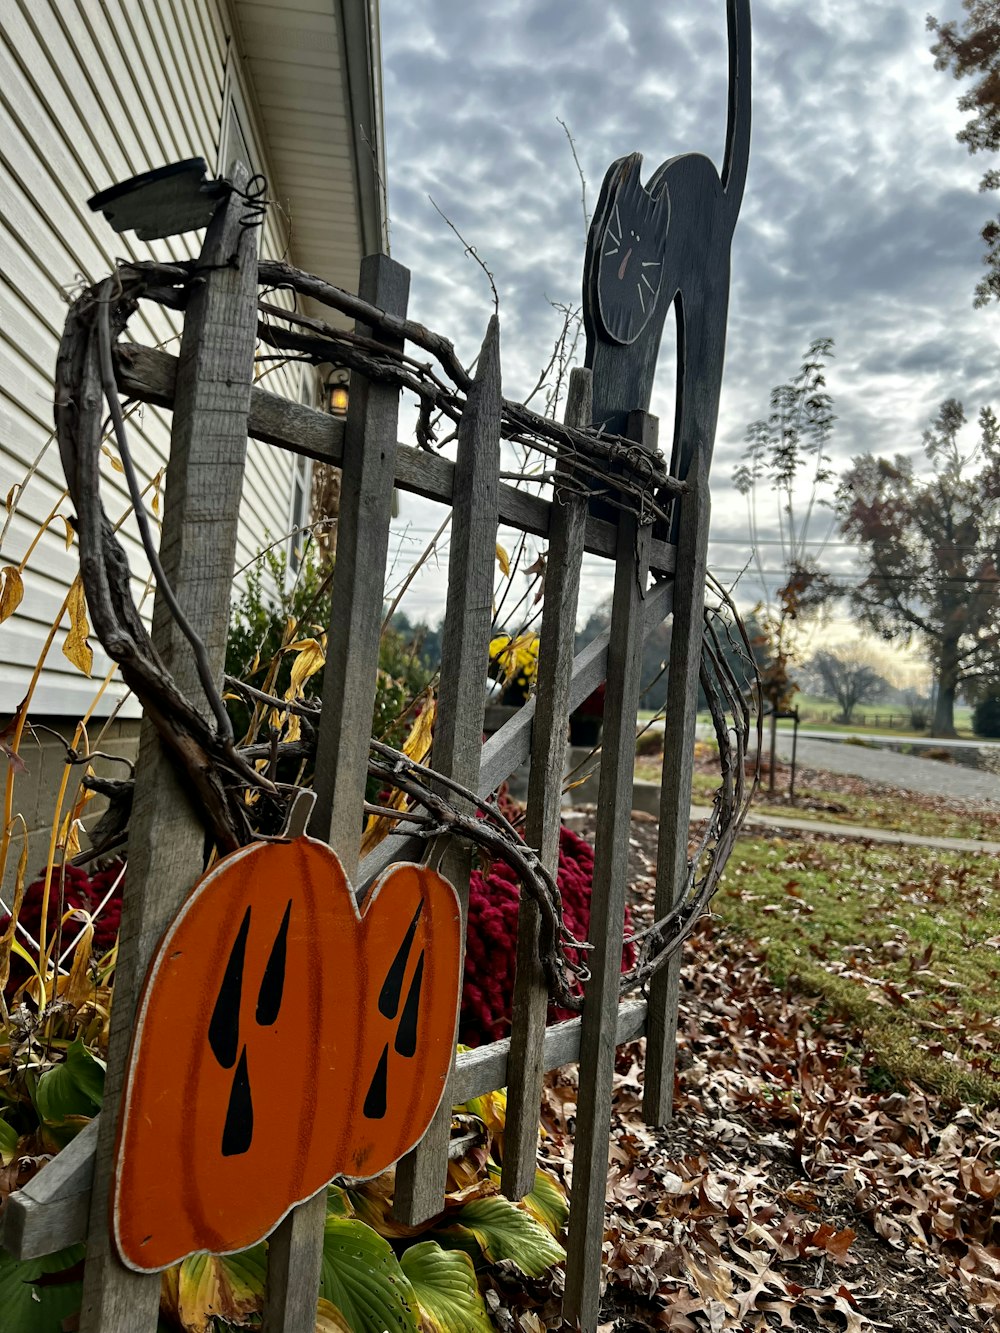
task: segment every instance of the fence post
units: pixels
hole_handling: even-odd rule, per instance
[[[344,445],[336,559],[314,783],[318,798],[310,821],[310,834],[331,844],[353,885],[357,876],[377,672],[397,440],[399,389],[371,382],[357,374],[353,378]],[[320,1280],[326,1204],[325,1188],[286,1217],[270,1238],[264,1333],[313,1333]],[[361,261],[359,297],[393,315],[406,316],[410,272],[384,255],[375,254]],[[372,329],[358,323],[356,332],[371,338]]]
[[[244,202],[234,191],[209,224],[200,258],[203,279],[190,290],[178,365],[161,545],[163,570],[220,677],[223,667],[244,468],[256,329],[258,230],[239,226]],[[204,828],[150,720],[142,723],[112,1013],[107,1072],[94,1175],[80,1322],[81,1333],[152,1333],[157,1324],[160,1275],[140,1275],[121,1265],[112,1243],[109,1224],[109,1196],[121,1092],[136,1008],[149,960],[159,940],[204,867]],[[157,589],[153,618],[153,643],[181,691],[205,703],[192,653]],[[246,189],[247,175],[241,166],[231,173],[237,190]]]
[[[586,497],[569,488],[559,496],[557,479],[552,507],[539,652],[525,835],[528,845],[538,850],[542,864],[555,876],[558,866],[562,792],[577,611],[588,504]],[[535,901],[521,895],[512,1021],[502,1187],[508,1198],[520,1198],[533,1187],[537,1160],[538,1124],[543,1075],[543,1049],[548,1001],[547,987],[538,957],[540,914]],[[567,425],[586,429],[591,423],[591,371],[580,369],[572,371],[565,417]]]
[[[624,510],[619,518],[610,639],[589,939],[593,946],[588,960],[592,976],[585,986],[585,1002],[582,1019],[577,1116],[567,1254],[564,1318],[586,1333],[595,1333],[599,1311],[609,1138],[623,940],[628,849],[635,757],[635,722],[641,687],[643,604],[647,590],[651,525],[639,523],[637,516]],[[636,412],[629,415],[628,436],[655,450],[656,418]]]
[[[710,506],[707,465],[703,450],[695,454],[688,476],[689,492],[681,497],[672,631],[668,673],[655,909],[655,919],[665,916],[683,892],[687,878],[691,796],[702,640]],[[665,1125],[672,1115],[680,957],[678,952],[652,979],[649,990],[643,1111],[647,1124]]]
[[[501,384],[498,320],[492,317],[480,352],[476,376],[460,421],[453,498],[452,531],[441,674],[431,763],[436,770],[475,791],[479,782],[493,596],[499,499]],[[447,1181],[448,1148],[452,1112],[450,1087],[452,1074],[436,1115],[419,1145],[397,1165],[393,1216],[407,1224],[418,1225],[441,1210]],[[441,870],[457,889],[462,906],[463,934],[467,923],[471,850],[456,843],[446,852]]]

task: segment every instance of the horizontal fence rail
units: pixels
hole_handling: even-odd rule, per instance
[[[330,414],[292,401],[255,386],[251,391],[248,436],[322,463],[341,466],[346,422]],[[120,345],[115,365],[120,391],[141,401],[167,408],[173,408],[177,358],[167,352],[132,344]],[[401,443],[396,448],[395,485],[399,490],[450,505],[454,494],[455,464],[450,459]],[[534,536],[550,536],[552,502],[501,481],[499,488],[499,522]],[[617,533],[614,524],[589,516],[586,524],[585,551],[613,560]],[[672,543],[656,539],[651,543],[650,568],[655,575],[673,574],[677,550]]]

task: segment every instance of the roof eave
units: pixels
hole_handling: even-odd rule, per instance
[[[379,0],[347,0],[338,7],[345,60],[353,156],[357,186],[358,217],[363,253],[389,253],[386,193],[386,175],[381,66]]]

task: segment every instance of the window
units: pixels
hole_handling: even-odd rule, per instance
[[[291,496],[291,505],[287,554],[287,567],[289,576],[293,577],[299,570],[310,533],[305,530],[311,518],[312,460],[299,455],[292,455]],[[309,406],[315,405],[317,379],[314,369],[309,366],[302,366],[298,400]]]

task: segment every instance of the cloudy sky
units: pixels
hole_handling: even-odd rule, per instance
[[[990,209],[976,190],[984,165],[956,142],[958,83],[932,67],[923,0],[753,0],[754,123],[748,187],[735,237],[727,360],[713,471],[713,568],[730,580],[749,558],[744,503],[730,485],[748,423],[766,415],[770,387],[795,375],[807,344],[823,335],[837,341],[829,382],[838,418],[832,449],[837,464],[862,451],[912,452],[943,397],[959,397],[972,418],[985,401],[1000,407],[1000,323],[996,309],[973,310],[972,292],[981,270],[980,228]],[[547,360],[561,321],[549,302],[579,306],[584,239],[581,186],[561,119],[574,137],[592,208],[607,165],[634,149],[644,154],[644,177],[670,155],[697,150],[720,162],[726,134],[726,0],[512,0],[490,5],[460,0],[381,0],[392,254],[412,269],[411,314],[452,338],[466,361],[474,357],[492,307],[488,283],[433,208],[432,197],[489,264],[499,292],[505,394],[521,399]],[[651,409],[661,417],[661,441],[671,439],[674,345],[669,319]],[[399,558],[436,526],[437,515],[404,499],[399,526],[408,530]],[[607,579],[595,573],[583,595],[585,609],[609,591]],[[433,616],[434,578],[428,576],[415,609]],[[931,2],[941,19],[961,16],[959,0]],[[744,602],[760,595],[747,574],[741,586]],[[831,548],[832,561],[849,562],[849,551]]]

